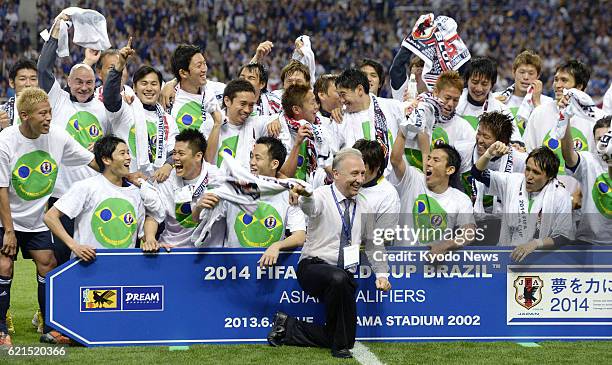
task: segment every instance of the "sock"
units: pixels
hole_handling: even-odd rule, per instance
[[[45,277],[37,273],[37,279],[38,287],[37,285],[39,307],[41,311],[43,320],[44,322],[44,326],[43,333],[47,333],[52,330],[46,323],[46,281]]]
[[[12,278],[4,276],[0,276],[0,332],[8,333],[6,322],[6,317],[10,304],[10,293]]]

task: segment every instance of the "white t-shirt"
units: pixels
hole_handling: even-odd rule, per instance
[[[495,171],[490,171],[490,182],[489,191],[502,201],[503,211],[500,238],[498,242],[498,246],[517,246],[526,243],[535,238],[543,238],[561,235],[569,239],[574,239],[574,225],[572,217],[572,206],[570,193],[564,188],[560,186],[554,190],[553,195],[548,201],[553,207],[548,207],[546,212],[542,210],[545,198],[544,190],[530,195],[526,190],[524,173],[507,173]],[[519,202],[519,193],[528,200],[526,212],[532,214],[552,215],[551,227],[549,232],[540,232],[539,236],[522,239],[517,230],[509,222],[518,215],[519,209],[514,209]],[[538,212],[532,210],[532,206],[541,208]],[[538,219],[530,216],[528,220]],[[550,217],[539,217],[543,220]]]
[[[602,109],[605,114],[608,115],[612,115],[612,85],[611,85],[606,92],[603,98],[603,105]]]
[[[361,192],[360,193],[365,196],[375,217],[374,220],[374,227],[381,229],[395,229],[398,224],[400,209],[400,200],[397,191],[391,183],[385,177],[380,177],[377,181],[375,185],[368,187],[362,187]],[[387,243],[392,245],[392,242]]]
[[[221,153],[229,153],[240,162],[245,167],[249,168],[250,155],[256,140],[260,137],[267,135],[267,126],[269,122],[275,118],[269,116],[257,117],[250,116],[242,125],[235,125],[230,123],[226,120],[221,127],[219,134],[218,145],[218,152],[215,158],[215,164],[219,167],[222,161]],[[201,126],[200,130],[208,140],[214,124],[214,120],[210,119]],[[283,144],[287,147],[287,141]]]
[[[272,244],[285,238],[285,229],[291,232],[302,231],[306,231],[305,215],[299,207],[295,206],[289,205],[289,192],[284,192],[280,194],[263,196],[258,202],[257,210],[251,215],[244,211],[238,206],[224,201],[226,216],[226,222],[227,232],[224,247],[237,248],[245,247],[250,248],[263,248],[268,247]]]
[[[561,150],[561,141],[550,137],[550,133],[555,127],[558,121],[559,113],[556,103],[549,103],[541,105],[534,109],[527,124],[524,135],[527,152],[543,145],[549,147],[559,158],[561,162],[559,172],[561,174],[565,174],[565,166]],[[574,145],[577,151],[589,151],[594,152],[595,144],[593,134],[593,127],[596,119],[588,119],[577,116],[573,116],[570,120],[572,137],[574,141]],[[603,114],[598,108],[596,114]]]
[[[466,87],[463,91],[456,109],[457,114],[467,120],[474,130],[477,130],[479,122],[479,117],[485,112],[491,112],[495,111],[502,112],[508,115],[512,115],[507,106],[494,97],[493,93],[489,93],[487,101],[485,102],[486,106],[484,105],[479,106],[471,104],[468,100],[468,91]],[[511,141],[523,141],[521,134],[515,120],[513,118],[514,131],[511,137]]]
[[[202,115],[202,104],[203,94],[193,94],[183,90],[179,86],[177,89],[174,102],[171,111],[171,115],[174,120],[179,132],[187,128],[200,129],[203,124]],[[205,87],[206,92],[204,96],[206,104],[216,97],[214,93],[209,91],[209,87]],[[204,113],[207,123],[213,121],[211,113],[206,112]]]
[[[565,168],[568,175],[575,177],[580,183],[582,187],[582,216],[577,231],[576,238],[582,240],[597,244],[612,245],[612,181],[608,173],[608,169],[605,163],[597,156],[589,152],[579,152],[580,160],[573,173],[570,168]]]
[[[138,155],[136,139],[136,123],[146,123],[148,154],[148,160],[153,163],[156,159],[159,117],[155,110],[146,110],[140,100],[135,100],[130,106],[127,102],[122,102],[120,110],[116,112],[109,112],[109,116],[111,121],[113,134],[127,142],[132,159],[130,166],[130,172],[138,171]],[[178,130],[175,121],[170,114],[163,112],[163,116],[165,155],[160,157],[165,161],[168,153],[174,149],[175,138],[178,133]],[[145,169],[141,172],[150,172]]]
[[[370,100],[369,109],[353,113],[344,112],[342,123],[338,127],[338,131],[339,147],[352,147],[357,140],[361,139],[372,140],[376,140],[376,122],[373,98],[376,98],[381,111],[385,118],[386,122],[389,145],[389,156],[401,122],[405,117],[402,103],[396,100],[377,97],[371,94],[369,94]],[[391,174],[392,168],[389,162],[384,176]]]
[[[138,238],[144,236],[145,207],[140,195],[139,188],[133,185],[126,187],[120,187],[113,184],[105,178],[101,173],[91,178],[75,183],[54,205],[57,209],[75,221],[74,238],[76,242],[103,249],[116,248],[134,248]]]
[[[78,142],[84,147],[87,148],[103,136],[111,133],[111,128],[107,112],[102,102],[94,97],[91,101],[85,103],[73,102],[68,92],[62,89],[56,80],[48,94],[53,114],[51,123],[65,130]],[[72,167],[69,166],[60,170],[57,179],[56,188],[52,196],[59,198],[76,182],[94,176],[96,172],[86,166]]]
[[[205,185],[215,185],[221,176],[221,171],[217,168],[203,161],[201,173],[198,178],[191,180],[184,180],[180,177],[176,176],[175,170],[173,170],[167,180],[156,186],[161,200],[163,213],[160,218],[164,218],[165,226],[164,230],[159,238],[159,242],[164,243],[171,244],[177,247],[195,247],[190,237],[194,229],[199,224],[191,218],[192,209],[195,205],[196,201],[182,202],[178,201],[178,192],[182,189],[190,189],[190,186],[194,189],[200,177],[208,174],[208,179]],[[221,233],[221,243],[223,239],[223,233]]]
[[[507,106],[515,120],[515,123],[518,128],[521,135],[524,136],[525,125],[523,122],[516,119],[518,110],[524,99],[524,97],[518,96],[512,94],[509,98],[504,104]],[[542,94],[540,97],[540,105],[547,103],[554,102],[554,99]],[[494,93],[495,97],[499,96],[502,92],[498,92]]]
[[[43,222],[44,213],[48,198],[53,192],[59,172],[68,166],[83,166],[89,164],[94,158],[93,154],[81,146],[62,129],[52,125],[48,134],[42,135],[36,139],[29,139],[23,136],[19,130],[19,126],[12,126],[5,129],[0,135],[0,187],[9,187],[10,208],[14,226],[17,231],[36,232],[49,230]]]
[[[419,242],[423,244],[440,240],[436,233],[431,233],[431,230],[440,230],[443,235],[447,231],[470,224],[475,224],[471,200],[459,190],[449,187],[441,194],[430,191],[427,187],[425,176],[421,171],[411,166],[407,166],[404,175],[399,182],[395,174],[390,176],[390,180],[394,185],[399,195],[400,201],[400,216],[399,221],[400,227],[406,226],[416,234]],[[407,245],[414,244],[414,236],[409,237],[409,241],[398,241],[397,245]],[[417,231],[420,227],[421,231]]]

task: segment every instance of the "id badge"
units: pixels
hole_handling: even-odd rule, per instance
[[[190,186],[184,186],[184,187],[175,192],[175,203],[182,203],[191,202],[192,200],[192,187]]]
[[[349,245],[351,246],[346,246],[343,248],[344,252],[344,269],[348,269],[352,267],[357,266],[359,263],[360,258],[359,251],[359,245]]]

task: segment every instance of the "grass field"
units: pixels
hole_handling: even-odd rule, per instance
[[[387,364],[468,364],[522,364],[526,363],[537,364],[612,364],[612,342],[539,342],[540,347],[524,347],[512,342],[481,343],[451,342],[453,343],[369,343],[365,344],[380,362]],[[273,348],[266,345],[196,345],[187,350],[173,351],[168,347],[145,347],[99,348],[91,349],[76,347],[67,348],[67,357],[9,357],[6,352],[0,353],[0,364],[26,363],[30,364],[56,362],[64,364],[176,364],[189,363],[212,364],[246,364],[250,363],[273,364],[326,364],[331,363],[358,364],[357,360],[337,360],[332,358],[328,350],[322,349],[289,347]],[[11,294],[11,311],[15,320],[16,333],[13,337],[13,344],[20,346],[38,346],[38,335],[30,323],[37,304],[35,286],[34,265],[29,261],[19,259],[16,264],[15,277]]]

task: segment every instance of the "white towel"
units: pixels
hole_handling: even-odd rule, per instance
[[[444,123],[448,121],[448,118],[442,118],[442,112],[443,102],[432,94],[430,93],[423,93],[418,96],[417,99],[419,101],[417,105],[400,124],[400,129],[404,135],[409,135],[409,132],[416,133],[425,132],[432,136],[434,126],[439,123]]]
[[[310,79],[311,87],[313,87],[316,80],[315,74],[316,70],[315,57],[311,44],[310,37],[306,35],[300,35],[296,40],[300,40],[304,43],[300,50],[301,54],[295,50],[291,58],[298,61],[308,67],[310,74]]]
[[[604,161],[609,165],[607,166],[612,166],[612,128],[603,136],[597,144],[596,150],[598,154],[602,159]]]
[[[557,123],[551,132],[551,138],[561,140],[565,134],[569,118],[576,116],[587,119],[595,119],[597,115],[596,112],[596,108],[595,104],[590,96],[582,91],[574,88],[569,89],[563,89],[563,95],[569,95],[569,104],[564,109],[560,110]]]
[[[527,90],[526,94],[517,111],[516,119],[523,122],[524,124],[528,121],[531,114],[534,109],[534,105],[533,98],[534,86],[530,85]]]
[[[112,47],[108,36],[107,29],[106,20],[104,16],[95,10],[85,9],[77,7],[70,7],[63,10],[63,13],[71,17],[71,21],[66,21],[60,20],[60,33],[59,33],[57,54],[60,58],[69,56],[68,33],[69,26],[74,26],[73,43],[83,47],[102,51]]]
[[[303,181],[296,179],[280,179],[263,176],[256,176],[242,166],[243,165],[229,154],[225,154],[221,167],[227,173],[223,183],[217,187],[205,191],[216,195],[221,199],[240,206],[241,210],[253,215],[257,207],[257,202],[262,195],[275,195],[291,189],[295,186],[299,185],[305,188],[308,192],[312,193],[312,187]],[[196,246],[201,246],[213,227],[214,223],[218,221],[224,217],[223,204],[218,204],[214,209],[203,209],[200,215],[200,223],[194,230],[191,237]]]

